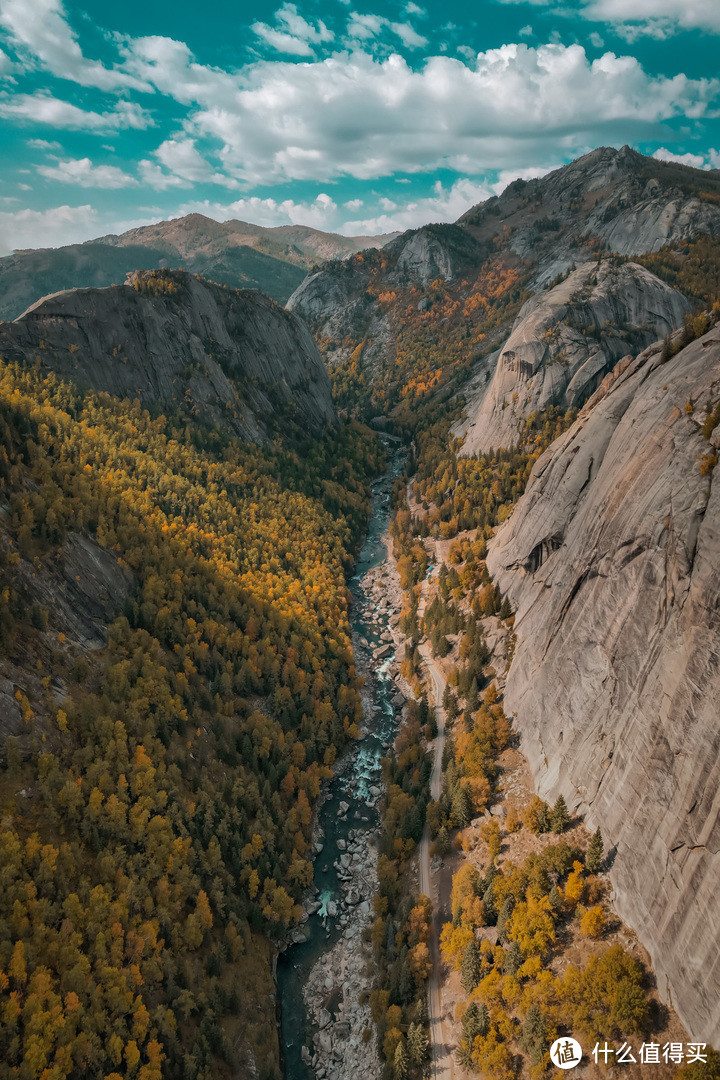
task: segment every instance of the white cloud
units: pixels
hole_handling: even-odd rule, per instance
[[[637,59],[608,52],[591,62],[581,45],[508,45],[477,55],[470,64],[449,57],[431,56],[422,67],[413,70],[399,54],[379,59],[359,50],[313,62],[259,61],[235,75],[196,63],[186,45],[162,37],[136,41],[127,59],[138,75],[192,108],[185,123],[188,135],[219,140],[223,172],[242,182],[256,184],[301,179],[324,181],[348,175],[361,179],[447,168],[466,175],[479,175],[490,169],[518,169],[559,160],[593,144],[654,138],[659,124],[677,117],[699,119],[713,112],[720,94],[720,81],[647,75]]]
[[[699,29],[720,33],[720,6],[716,0],[585,0],[587,18],[619,24],[630,23],[656,25],[664,22],[683,29]]]
[[[520,37],[529,37],[533,36],[533,28],[529,23],[521,28],[518,32]]]
[[[306,20],[299,12],[295,4],[285,3],[275,14],[276,25],[274,27],[261,22],[255,22],[251,28],[256,35],[278,52],[300,56],[310,56],[315,55],[312,46],[333,41],[334,35],[320,19],[315,25]]]
[[[134,103],[120,100],[113,109],[100,113],[85,110],[45,93],[0,95],[0,116],[9,119],[71,130],[83,130],[97,132],[127,129],[143,129],[153,126],[154,122],[147,112]]]
[[[137,186],[137,180],[116,166],[94,165],[90,158],[59,160],[56,165],[42,165],[37,167],[37,172],[45,178],[85,188],[118,189]]]
[[[64,205],[40,211],[27,209],[11,212],[0,212],[0,232],[1,240],[0,254],[6,254],[18,248],[59,246],[78,241],[78,235],[89,238],[96,229],[97,213],[91,205],[72,207]]]
[[[364,204],[364,200],[357,198],[355,199],[349,200],[343,204],[343,209],[353,212],[355,212],[361,208]]]
[[[332,229],[336,225],[338,206],[328,193],[320,193],[314,201],[302,203],[289,199],[279,201],[275,199],[252,196],[240,199],[228,204],[213,203],[208,200],[187,203],[178,211],[182,216],[191,213],[201,213],[221,221],[239,218],[257,225],[269,227],[291,224],[301,224],[324,230]]]
[[[357,41],[368,42],[380,37],[384,32],[388,31],[397,37],[408,48],[421,48],[428,44],[428,39],[420,34],[407,22],[394,22],[384,17],[373,14],[363,14],[352,11],[348,25],[348,35],[352,42]]]
[[[598,32],[594,31],[590,33],[589,38],[590,43],[596,48],[600,49],[605,45],[604,40]]]
[[[4,51],[0,48],[0,77],[8,76],[17,70],[17,66]]]
[[[81,85],[94,87],[107,91],[122,89],[149,90],[149,86],[130,73],[114,68],[106,68],[99,62],[86,59],[81,51],[76,35],[69,25],[60,0],[0,0],[0,24],[7,32],[16,46],[25,50],[38,60],[56,76],[73,80]]]
[[[518,179],[529,180],[541,177],[545,175],[553,169],[559,167],[559,165],[555,165],[548,168],[529,167],[522,169],[514,169],[502,170],[499,172],[497,181],[492,185],[492,190],[494,194],[499,195],[504,191],[509,184]]]
[[[720,153],[716,150],[710,149],[707,155],[699,154],[694,154],[690,152],[679,154],[674,153],[663,147],[661,147],[652,154],[654,158],[661,161],[675,162],[699,169],[707,170],[713,168],[717,168],[720,164]]]
[[[539,6],[552,5],[556,13],[583,17],[589,20],[611,24],[627,41],[633,41],[644,35],[662,40],[681,30],[697,30],[720,33],[720,3],[716,0],[578,0],[501,0],[505,3],[516,4],[529,2]]]
[[[214,171],[197,149],[193,139],[183,136],[165,140],[154,153],[160,163],[172,174],[189,183],[214,183],[229,187],[238,187],[238,182],[222,173]]]
[[[62,147],[60,143],[56,141],[51,141],[39,138],[32,138],[27,140],[27,146],[32,149],[50,152],[58,151],[62,149]]]
[[[430,222],[447,222],[454,221],[475,204],[492,196],[493,190],[484,183],[478,184],[465,179],[456,181],[451,187],[446,188],[439,182],[434,186],[434,195],[409,201],[389,212],[382,213],[363,219],[345,221],[340,231],[346,235],[373,234],[398,231],[415,228]]]
[[[172,187],[187,187],[192,185],[178,176],[166,173],[159,165],[146,159],[139,161],[139,168],[141,179],[144,185],[149,186],[157,190],[166,190]]]

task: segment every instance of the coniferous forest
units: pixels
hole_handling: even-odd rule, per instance
[[[273,944],[298,920],[300,896],[313,876],[307,856],[313,804],[337,754],[357,730],[360,704],[349,635],[345,572],[366,517],[369,477],[380,467],[382,450],[370,431],[350,422],[315,442],[248,446],[214,431],[146,412],[136,404],[80,390],[36,369],[5,365],[0,370],[0,474],[2,478],[0,635],[3,654],[24,679],[12,694],[19,723],[4,739],[0,782],[0,906],[0,1077],[215,1078],[236,1071],[238,1053],[252,1054],[264,1078],[279,1074],[270,958]],[[77,535],[123,585],[102,643],[72,632],[53,599],[62,592],[58,568]]]

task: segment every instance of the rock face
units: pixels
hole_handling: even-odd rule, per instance
[[[719,193],[720,181],[716,171],[710,174],[685,166],[646,157],[626,146],[621,149],[602,147],[536,181],[515,181],[500,195],[476,206],[460,218],[458,223],[480,239],[494,238],[505,232],[513,252],[536,263],[535,281],[542,283],[582,259],[583,244],[589,237],[601,242],[607,250],[624,256],[656,251],[666,245],[675,246],[700,234],[720,236],[720,205],[705,196]]]
[[[308,322],[332,368],[362,373],[364,385],[371,391],[379,384],[384,407],[392,396],[387,390],[398,378],[398,355],[409,352],[426,359],[432,352],[435,371],[450,363],[450,344],[454,363],[472,362],[476,410],[487,384],[488,361],[508,335],[523,293],[541,294],[545,286],[593,258],[595,252],[635,256],[703,236],[720,237],[720,175],[646,157],[627,148],[601,148],[544,177],[530,181],[516,180],[503,193],[472,208],[453,225],[429,225],[405,233],[376,251],[326,263],[310,275],[291,296],[287,306]],[[604,321],[628,320],[637,336],[593,343],[592,336],[567,333],[548,354],[554,365],[531,390],[530,398],[563,400],[575,372],[566,360],[568,350],[583,370],[567,397],[579,401],[622,354],[638,351],[667,328],[667,312],[651,307],[661,291],[654,284],[647,298],[638,297],[651,279],[635,268],[629,296],[600,280],[586,309],[564,312],[578,331],[594,325],[597,334],[609,338]],[[515,433],[514,427],[498,421],[497,430],[477,447]],[[558,306],[569,305],[573,286],[585,293],[585,285],[575,278]],[[508,367],[497,387],[498,397],[511,385]],[[507,312],[494,317],[493,304],[503,294]],[[422,381],[434,371],[428,363]],[[433,384],[445,391],[445,380]],[[527,390],[525,376],[519,395]],[[502,283],[512,282],[504,294]]]
[[[720,824],[718,820],[720,768],[720,475],[706,466],[720,440],[720,427],[706,440],[701,433],[706,403],[720,400],[720,330],[716,328],[663,365],[659,345],[620,363],[588,403],[573,426],[538,459],[528,489],[490,547],[487,565],[516,608],[517,643],[506,686],[505,706],[515,719],[541,795],[553,800],[561,791],[570,806],[585,814],[590,827],[601,825],[610,854],[617,909],[649,949],[662,995],[672,1003],[692,1036],[716,1044],[720,1039]]]
[[[364,292],[379,266],[389,288],[425,284],[434,280],[451,281],[459,274],[477,267],[484,259],[484,249],[463,229],[456,225],[430,225],[403,234],[385,245],[382,252],[363,256],[361,260],[330,262],[304,280],[288,301],[287,307],[298,314],[325,336],[338,336],[371,306]]]
[[[582,405],[619,358],[644,347],[679,326],[690,307],[685,298],[642,266],[630,263],[618,265],[605,261],[584,264],[551,290],[539,292],[524,305],[497,360],[492,380],[477,387],[468,396],[467,419],[458,430],[467,436],[462,452],[470,454],[500,445],[508,446],[517,440],[521,420],[534,411],[556,405],[565,409]]]
[[[35,362],[92,389],[127,398],[138,398],[145,407],[166,411],[177,410],[253,441],[262,441],[270,431],[295,421],[302,429],[318,432],[335,421],[328,376],[315,344],[303,323],[258,292],[227,290],[179,271],[144,272],[130,274],[127,284],[103,289],[81,289],[58,293],[38,301],[14,322],[0,325],[0,354],[7,361]]]

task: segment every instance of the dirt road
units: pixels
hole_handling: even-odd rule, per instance
[[[426,826],[421,842],[420,851],[420,890],[433,901],[434,911],[430,947],[433,970],[428,987],[428,1008],[431,1038],[432,1080],[451,1080],[454,1076],[454,1065],[451,1052],[452,1046],[446,1031],[441,1000],[439,971],[441,963],[439,945],[441,922],[438,899],[432,885],[430,871],[430,834]],[[445,678],[432,656],[429,642],[419,647],[433,685],[438,733],[436,737],[430,787],[432,799],[437,800],[442,793],[442,765],[445,742],[445,712],[442,704],[445,685]]]

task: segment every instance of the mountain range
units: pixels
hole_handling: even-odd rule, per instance
[[[139,227],[118,235],[107,235],[81,244],[17,251],[0,259],[0,319],[14,319],[41,296],[74,287],[102,287],[124,280],[127,274],[137,269],[182,268],[230,287],[259,289],[277,301],[284,302],[302,280],[307,269],[317,262],[332,258],[343,258],[369,247],[381,245],[393,236],[346,237],[299,225],[267,228],[236,220],[219,222],[198,213],[152,225]]]

